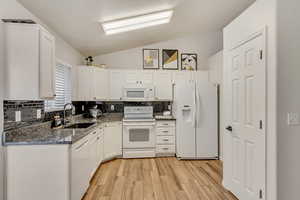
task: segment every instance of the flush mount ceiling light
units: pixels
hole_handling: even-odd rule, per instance
[[[106,22],[102,23],[103,30],[105,31],[106,35],[110,35],[119,33],[124,32],[140,29],[153,26],[169,23],[171,19],[173,14],[173,10],[169,10],[167,11],[159,12],[150,14],[142,15],[134,17]]]

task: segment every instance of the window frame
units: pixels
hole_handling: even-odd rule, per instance
[[[73,89],[72,84],[73,86],[72,81],[72,70],[73,66],[72,65],[65,62],[59,59],[56,59],[55,66],[55,72],[58,65],[60,65],[65,66],[63,67],[69,68],[70,72],[70,91],[71,89],[70,96],[72,102],[72,95]],[[64,109],[62,108],[47,108],[46,104],[47,104],[46,102],[49,101],[55,101],[55,99],[51,100],[47,100],[46,99],[44,107],[45,112],[52,112],[61,111]],[[56,71],[55,74],[55,78],[54,76],[55,82],[55,91],[56,89]]]

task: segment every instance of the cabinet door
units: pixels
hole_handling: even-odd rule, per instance
[[[107,100],[108,98],[108,92],[109,94],[108,88],[109,80],[108,75],[108,71],[106,70],[95,68],[93,70],[93,75],[94,83],[92,87],[93,91],[93,96],[94,100]]]
[[[172,74],[171,72],[157,71],[158,72],[154,72],[154,82],[156,94],[156,98],[162,100],[172,100],[173,98],[173,93],[172,78]]]
[[[98,165],[100,165],[103,160],[104,146],[104,130],[102,126],[98,131],[99,132],[98,136],[99,138],[98,142],[97,151]]]
[[[43,99],[50,99],[55,97],[55,38],[45,30],[42,27],[40,30],[40,71],[40,97]]]
[[[192,72],[192,80],[206,81],[207,83],[209,80],[209,72],[204,70],[200,71],[196,71]]]
[[[5,94],[4,98],[10,100],[36,100],[40,98],[39,91],[39,27],[36,25],[28,24],[6,23],[5,22],[4,27],[5,45],[2,44],[0,45],[5,47],[5,64],[4,77],[5,83],[4,94]]]
[[[143,85],[149,85],[153,84],[153,72],[146,72],[142,71],[138,73],[138,75],[139,83]]]
[[[91,77],[93,77],[92,74],[92,68],[90,67],[84,66],[80,66],[79,68],[78,66],[78,71],[77,75],[78,79],[78,88],[77,92],[78,100],[84,101],[88,101],[92,100],[92,96],[93,80]]]
[[[124,75],[125,71],[120,71],[112,70],[110,73],[110,100],[121,100],[123,96],[123,92],[124,82]]]
[[[175,83],[178,81],[183,81],[183,80],[187,81],[192,80],[192,74],[191,72],[187,72],[181,71],[179,72],[173,72],[173,83],[177,84]]]
[[[141,82],[138,71],[126,71],[125,76],[125,84],[128,85],[136,85],[141,84]]]
[[[121,122],[113,122],[111,123],[107,123],[105,127],[104,134],[104,159],[109,159],[122,155],[122,127]]]

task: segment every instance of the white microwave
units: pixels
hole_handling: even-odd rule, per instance
[[[132,100],[132,101],[136,100],[141,101],[146,100],[144,101],[150,100],[154,100],[155,96],[155,90],[154,86],[128,86],[123,89],[123,99],[126,100]]]

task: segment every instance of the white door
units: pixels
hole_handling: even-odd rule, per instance
[[[54,37],[47,32],[47,31],[42,28],[41,27],[40,34],[40,97],[46,99],[50,99],[55,97],[55,45],[55,41]]]
[[[224,153],[226,155],[224,158],[224,175],[227,186],[239,199],[246,200],[265,199],[265,172],[266,168],[265,161],[265,136],[266,94],[266,76],[265,59],[263,55],[265,38],[264,34],[260,34],[242,45],[229,52],[227,58],[228,63],[227,67],[228,77],[226,96],[229,97],[226,104],[227,108],[227,130],[225,135],[226,139]]]
[[[173,91],[172,78],[172,74],[171,72],[157,71],[158,72],[154,72],[154,82],[156,94],[156,98],[162,100],[172,100],[173,98]]]
[[[196,113],[195,100],[195,81],[184,82],[186,81],[182,81],[175,84],[174,97],[174,105],[175,111],[174,115],[175,115],[177,120],[176,125],[176,130],[177,156],[181,158],[196,158],[196,151],[195,128],[195,117]]]
[[[124,79],[124,75],[125,71],[120,71],[112,70],[110,73],[110,100],[121,100],[123,96]]]

